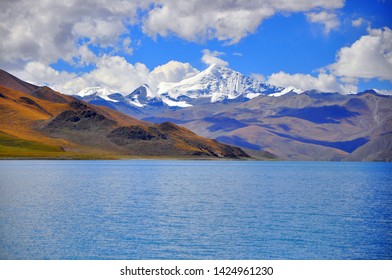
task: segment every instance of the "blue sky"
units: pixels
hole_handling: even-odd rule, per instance
[[[0,45],[0,67],[24,79],[37,84],[46,84],[65,93],[75,93],[88,86],[101,86],[127,94],[142,83],[157,85],[162,81],[175,82],[204,69],[211,63],[222,64],[242,73],[276,85],[287,86],[291,85],[303,89],[316,89],[324,91],[355,92],[375,88],[392,94],[392,1],[340,0],[311,0],[307,1],[273,0],[255,1],[191,0],[187,1],[165,0],[159,2],[135,0],[129,1],[89,0],[59,1],[23,1],[1,1],[0,6],[0,36],[4,39]]]

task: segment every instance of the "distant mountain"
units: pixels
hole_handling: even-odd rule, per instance
[[[70,96],[63,95],[47,87],[39,87],[25,82],[0,69],[0,157],[69,158],[111,158],[159,156],[166,157],[175,157],[234,158],[249,157],[245,152],[238,148],[220,143],[215,140],[207,139],[199,136],[187,129],[168,122],[157,124],[138,120],[119,112],[105,107],[92,105]],[[82,93],[88,98],[110,102],[113,93],[97,88],[91,88]]]
[[[78,96],[82,97],[97,98],[102,99],[107,101],[118,102],[114,99],[111,99],[109,96],[115,93],[115,91],[112,91],[102,87],[89,87],[84,89],[78,93]]]
[[[293,88],[279,88],[262,83],[225,67],[214,66],[178,83],[162,83],[156,92],[147,85],[143,85],[126,95],[102,88],[88,88],[79,93],[79,98],[91,104],[55,92],[47,87],[40,87],[24,82],[0,70],[0,103],[1,112],[0,125],[0,146],[10,142],[15,146],[26,142],[27,147],[45,145],[42,149],[55,149],[58,153],[83,151],[89,154],[152,156],[175,156],[246,157],[245,153],[241,150],[199,137],[191,132],[231,145],[239,146],[254,157],[288,160],[381,161],[392,161],[392,96],[381,95],[373,90],[347,95],[335,93],[320,92],[315,90],[305,91]],[[140,120],[116,112],[121,111]],[[179,127],[171,123],[186,127]]]
[[[144,117],[151,114],[150,111],[155,114],[157,110],[169,111],[171,109],[184,108],[202,104],[217,103],[229,103],[244,102],[261,95],[277,94],[281,95],[287,92],[292,92],[297,90],[293,88],[287,89],[280,87],[276,87],[259,81],[251,77],[246,76],[229,68],[217,65],[213,65],[205,70],[191,77],[189,77],[177,83],[170,83],[164,82],[160,83],[156,92],[152,91],[149,86],[145,84],[136,89],[128,95],[124,96],[120,94],[110,95],[109,90],[101,88],[88,88],[83,90],[77,94],[78,98],[90,103],[104,105],[121,111],[137,117]]]
[[[126,96],[120,94],[110,95],[105,92],[101,94],[79,97],[91,103],[103,105],[126,113],[137,118],[154,122],[170,121],[184,126],[205,137],[212,138],[228,144],[239,146],[256,156],[270,153],[284,160],[319,160],[392,161],[392,96],[379,95],[376,91],[371,90],[356,94],[347,95],[310,90],[306,91],[292,87],[282,88],[263,83],[251,77],[247,77],[226,67],[212,65],[207,69],[177,83],[161,83],[155,93],[148,85],[143,85]]]
[[[153,94],[150,88],[147,84],[144,84],[125,97],[125,99],[128,103],[137,107],[140,108],[147,106],[159,107],[164,105],[162,98],[161,98],[155,94]]]
[[[369,91],[351,95],[345,95],[334,93],[322,93],[314,91],[308,91],[301,94],[289,93],[279,97],[267,96],[260,96],[244,103],[202,105],[164,113],[145,119],[157,122],[168,120],[182,125],[206,137],[213,138],[223,142],[249,149],[248,152],[257,154],[258,150],[270,152],[285,160],[336,160],[373,161],[392,161],[392,97],[380,95],[373,91]]]
[[[266,95],[284,90],[284,88],[276,87],[259,81],[251,77],[246,76],[229,68],[217,65],[211,65],[210,67],[192,77],[183,80],[178,83],[161,83],[159,86],[158,95],[168,96],[168,97],[175,100],[183,100],[190,104],[192,104],[200,99],[211,103],[240,101],[249,100],[260,95]]]

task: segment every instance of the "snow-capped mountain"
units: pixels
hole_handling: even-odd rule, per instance
[[[254,98],[260,95],[274,95],[279,96],[292,91],[299,93],[299,89],[278,87],[265,83],[261,82],[255,78],[246,76],[229,68],[218,65],[211,65],[210,67],[190,77],[184,79],[177,83],[162,82],[157,86],[157,90],[153,90],[145,83],[127,95],[116,93],[114,91],[99,87],[93,87],[84,89],[77,94],[81,99],[95,104],[106,105],[108,102],[115,107],[113,103],[120,103],[124,106],[132,107],[139,110],[153,109],[158,107],[181,108],[193,106],[197,104],[239,102],[243,102]]]
[[[125,97],[126,101],[130,104],[135,106],[139,108],[149,107],[159,107],[165,105],[171,107],[187,107],[192,106],[183,101],[178,101],[169,97],[165,95],[161,95],[152,91],[148,85],[144,84]]]
[[[147,104],[152,105],[158,106],[162,105],[162,101],[161,98],[152,92],[150,88],[147,84],[143,84],[143,85],[136,89],[130,94],[125,97],[127,101],[130,104],[135,106],[141,108],[147,105]]]
[[[283,88],[283,90],[282,91],[270,94],[270,96],[273,96],[278,97],[284,95],[288,93],[293,93],[300,94],[304,92],[304,90],[295,88],[296,87],[290,86],[289,87]]]
[[[113,99],[109,97],[111,95],[117,92],[114,91],[103,87],[89,87],[80,91],[77,95],[77,96],[85,98],[93,99],[94,97],[98,97],[107,101],[115,102],[119,102],[115,99]]]
[[[239,100],[248,100],[253,98],[262,94],[269,94],[282,91],[283,89],[259,81],[251,77],[246,76],[229,68],[217,65],[211,65],[210,67],[192,77],[183,80],[178,83],[161,83],[158,87],[158,94],[162,96],[167,96],[174,100],[185,100],[192,104],[194,100],[201,99],[208,99],[208,101],[212,103]]]

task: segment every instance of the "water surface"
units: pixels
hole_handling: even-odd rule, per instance
[[[284,162],[198,161],[8,161],[0,161],[0,259],[392,259],[392,163]]]

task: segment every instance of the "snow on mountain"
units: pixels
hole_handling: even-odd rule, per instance
[[[240,73],[223,66],[217,65],[212,65],[205,70],[189,78],[183,80],[178,83],[160,83],[158,87],[158,95],[167,95],[172,99],[177,100],[181,97],[187,97],[192,99],[209,98],[211,103],[222,102],[226,100],[233,100],[239,98],[251,99],[262,94],[268,94],[284,90],[282,89],[259,81],[251,77],[248,77]]]
[[[129,95],[125,96],[125,100],[130,103],[130,104],[140,108],[144,107],[147,105],[158,106],[162,105],[162,99],[157,94],[153,92],[147,84],[143,84],[143,85],[136,89],[131,93]]]
[[[378,94],[383,95],[392,96],[392,90],[387,90],[373,89],[373,91],[374,91]]]
[[[286,94],[291,92],[294,93],[300,94],[304,92],[304,90],[295,88],[296,87],[291,86],[284,88],[282,91],[270,94],[270,96],[273,96],[278,97]]]
[[[175,100],[168,96],[153,92],[148,85],[144,84],[125,97],[129,103],[134,105],[140,108],[147,106],[159,106],[165,104],[170,107],[179,107],[183,108],[193,106],[183,101]]]
[[[166,97],[162,96],[162,102],[166,104],[167,106],[172,107],[178,107],[182,108],[190,107],[194,106],[190,104],[185,101],[176,101]]]
[[[99,97],[107,101],[116,102],[118,102],[118,100],[113,99],[108,96],[116,93],[115,91],[107,89],[108,88],[98,87],[89,87],[80,91],[77,95],[78,96],[85,98],[90,98],[90,99],[94,97]]]
[[[292,87],[284,88],[275,86],[261,82],[255,78],[246,76],[229,68],[218,65],[212,65],[204,70],[184,79],[179,82],[161,82],[158,86],[155,92],[146,84],[140,86],[127,96],[102,87],[90,87],[81,91],[76,95],[89,102],[95,100],[103,99],[110,102],[115,102],[124,103],[125,105],[140,108],[155,108],[160,106],[177,107],[183,108],[192,106],[197,104],[227,102],[241,102],[249,100],[261,95],[265,95],[280,96],[289,92],[303,93],[303,91]]]

